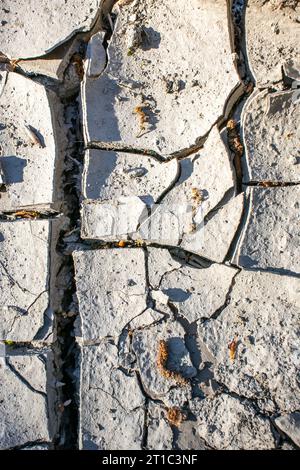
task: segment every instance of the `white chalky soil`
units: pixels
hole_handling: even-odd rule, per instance
[[[299,83],[300,5],[293,1],[153,0],[70,0],[66,2],[43,0],[2,0],[0,30],[0,449],[168,450],[297,448],[300,444],[299,335],[300,264],[299,259]]]

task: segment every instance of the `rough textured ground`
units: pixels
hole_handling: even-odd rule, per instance
[[[188,2],[149,0],[39,1],[3,0],[0,18],[0,449],[297,449],[300,445],[300,323],[299,204],[300,2],[293,0],[192,0]]]

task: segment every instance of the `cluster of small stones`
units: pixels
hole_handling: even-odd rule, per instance
[[[73,447],[83,449],[294,449],[300,446],[299,340],[300,270],[298,253],[300,160],[298,127],[300,100],[300,2],[283,0],[214,1],[102,0],[36,1],[3,0],[1,5],[0,48],[0,410],[0,449],[46,449]]]

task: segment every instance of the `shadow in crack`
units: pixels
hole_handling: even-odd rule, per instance
[[[232,2],[231,15],[232,13],[234,32],[233,36],[234,48],[234,52],[236,52],[239,57],[237,65],[238,66],[239,74],[242,80],[250,78],[251,82],[255,81],[252,73],[247,52],[246,33],[246,13],[248,2],[248,0],[233,0]]]
[[[181,374],[185,377],[191,377],[195,375],[195,370],[193,365],[189,364],[189,353],[186,347],[184,339],[180,337],[170,337],[167,343],[169,356],[167,362],[166,366],[167,370],[179,372]]]
[[[176,186],[178,186],[183,183],[192,175],[194,168],[194,163],[192,159],[190,158],[186,158],[180,162],[181,170],[181,174],[179,180],[176,184]]]

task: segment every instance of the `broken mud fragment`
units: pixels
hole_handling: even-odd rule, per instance
[[[195,145],[200,137],[205,135],[216,121],[223,115],[226,100],[240,83],[233,62],[228,28],[227,7],[225,3],[219,0],[212,3],[207,0],[200,5],[198,0],[194,0],[183,6],[175,0],[169,0],[168,4],[155,0],[147,0],[142,2],[133,2],[119,8],[117,3],[114,12],[117,16],[115,27],[108,49],[108,64],[104,73],[97,79],[86,79],[82,90],[83,116],[86,142],[97,141],[113,144],[121,143],[133,148],[139,146],[166,155]]]
[[[59,189],[59,179],[61,175],[61,157],[65,143],[64,128],[62,122],[62,107],[55,94],[47,90],[42,86],[16,73],[9,73],[0,98],[0,143],[1,149],[0,160],[6,183],[6,192],[0,194],[0,212],[36,206],[55,209],[59,207],[58,199],[61,195]],[[56,146],[59,139],[60,147]]]

